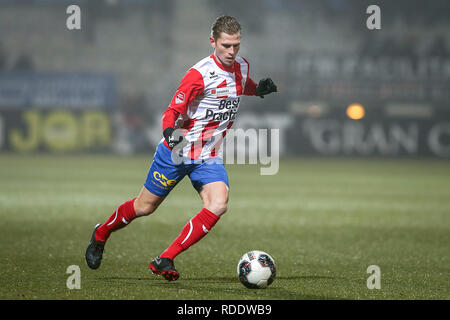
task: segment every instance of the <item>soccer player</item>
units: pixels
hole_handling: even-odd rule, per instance
[[[261,79],[257,85],[249,76],[249,63],[244,58],[237,56],[240,47],[241,33],[241,26],[235,18],[228,16],[221,16],[216,19],[211,28],[210,44],[214,50],[213,54],[201,60],[188,70],[162,117],[163,137],[157,148],[144,185],[137,197],[121,204],[103,224],[96,225],[86,252],[86,260],[89,267],[95,270],[100,266],[105,244],[112,232],[123,228],[132,222],[135,218],[149,215],[154,212],[173,188],[187,175],[203,201],[203,208],[185,225],[176,239],[160,255],[150,262],[149,267],[154,274],[161,275],[169,281],[178,280],[179,273],[174,266],[175,257],[202,239],[215,225],[227,209],[229,186],[227,174],[222,159],[222,141],[233,123],[243,95],[263,97],[268,94],[277,91],[277,87],[270,78]]]

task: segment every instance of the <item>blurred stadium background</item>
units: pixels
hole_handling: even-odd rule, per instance
[[[0,0],[0,259],[0,299],[300,299],[449,299],[450,123],[450,1],[405,0],[387,1],[343,0],[262,0],[258,1],[160,0]],[[280,129],[281,160],[279,174],[261,177],[256,166],[231,166],[227,169],[231,180],[229,212],[212,234],[175,262],[182,273],[181,280],[171,284],[148,273],[148,262],[168,245],[202,204],[186,178],[158,210],[158,214],[138,221],[111,237],[101,270],[93,271],[87,267],[83,256],[94,225],[105,220],[119,204],[136,195],[143,184],[156,145],[161,139],[161,117],[187,68],[211,53],[208,30],[216,17],[225,14],[236,16],[244,28],[240,54],[249,60],[251,77],[256,81],[270,75],[280,91],[263,99],[247,96],[241,105],[234,128]],[[244,252],[255,249],[266,251],[274,257],[278,268],[277,279],[269,290],[249,291],[236,278],[236,263]],[[382,268],[382,290],[368,290],[366,268],[373,263]],[[68,290],[66,268],[71,265],[81,266],[83,290]],[[73,3],[81,7],[81,30],[66,29],[67,7]],[[373,3],[381,7],[381,30],[368,30],[366,8]]]
[[[186,70],[197,61],[211,52],[208,40],[210,26],[216,16],[223,14],[235,15],[243,26],[243,40],[240,54],[250,60],[252,77],[256,80],[270,75],[279,86],[279,93],[263,99],[246,98],[234,127],[249,128],[280,128],[282,155],[292,156],[304,154],[366,156],[450,157],[450,28],[449,23],[450,5],[448,1],[367,1],[349,0],[305,1],[270,0],[259,1],[155,0],[102,0],[76,1],[54,0],[0,0],[0,150],[27,153],[43,152],[60,153],[101,152],[128,154],[153,151],[160,138],[161,116]],[[81,9],[81,30],[67,30],[66,25],[66,7],[77,3]],[[381,30],[368,30],[366,26],[368,4],[381,5]]]

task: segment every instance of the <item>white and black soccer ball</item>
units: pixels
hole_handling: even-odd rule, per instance
[[[265,252],[257,250],[252,251],[248,252],[241,257],[237,266],[237,271],[239,279],[242,284],[248,288],[252,289],[256,289],[265,288],[271,284],[274,280],[276,276],[276,266],[274,260],[270,255]]]

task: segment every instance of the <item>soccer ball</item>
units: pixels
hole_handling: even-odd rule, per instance
[[[237,266],[237,272],[239,279],[242,284],[248,288],[252,289],[256,289],[265,288],[271,284],[274,280],[276,275],[276,266],[273,258],[268,254],[262,251],[256,250],[248,252],[241,257]]]

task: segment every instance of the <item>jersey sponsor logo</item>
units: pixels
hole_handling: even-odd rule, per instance
[[[206,112],[206,116],[207,120],[209,117],[211,120],[218,121],[231,120],[235,120],[237,112],[237,110],[230,110],[223,112],[215,112],[211,109],[207,109]]]
[[[219,105],[219,110],[225,109],[229,109],[233,108],[234,109],[238,107],[240,102],[240,98],[239,97],[236,99],[229,100],[225,99],[220,100]]]
[[[216,87],[218,88],[211,89],[210,93],[213,97],[218,98],[227,98],[230,93],[230,88],[226,87]]]
[[[177,104],[184,103],[185,99],[185,95],[184,92],[180,91],[179,91],[175,98],[175,104]]]
[[[229,100],[230,99],[224,99],[220,100],[218,107],[219,111],[215,113],[216,109],[207,109],[206,112],[206,118],[209,119],[216,121],[231,120],[235,120],[240,101],[240,100],[239,96],[238,98]]]
[[[153,177],[165,187],[169,187],[173,186],[176,182],[175,178],[170,180],[164,176],[164,174],[157,172],[159,171],[154,171],[153,173]]]

